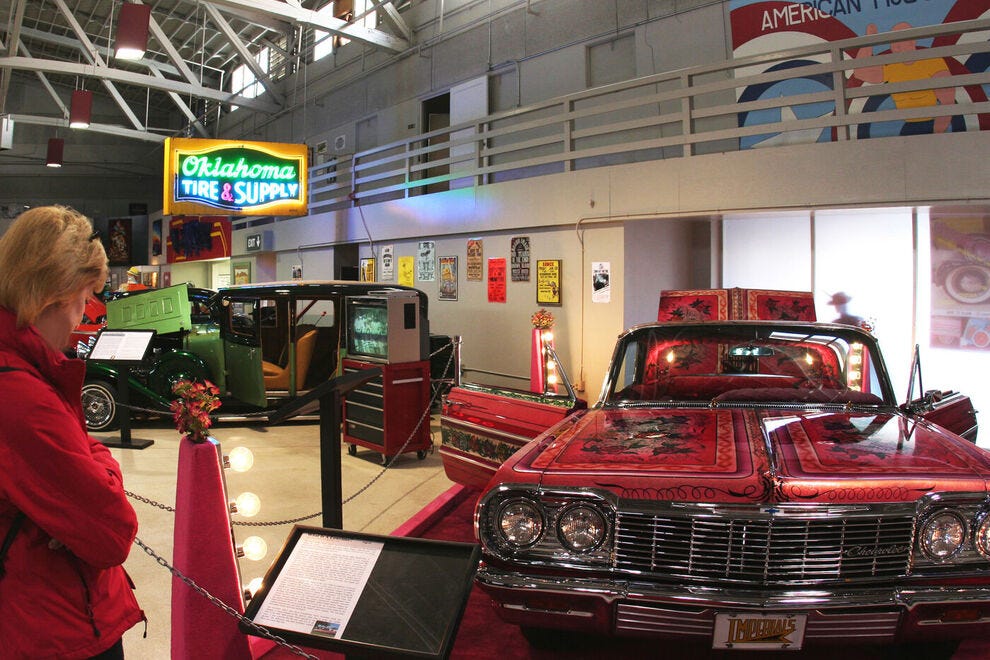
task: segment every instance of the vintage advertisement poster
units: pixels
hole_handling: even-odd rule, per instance
[[[131,247],[131,218],[122,218],[109,220],[109,234],[104,244],[110,266],[132,266]]]
[[[536,301],[538,305],[561,305],[561,260],[538,260],[536,273],[537,283],[537,299]]]
[[[483,281],[483,243],[481,239],[471,239],[467,241],[467,273],[466,277],[467,281]]]
[[[510,244],[511,258],[511,281],[516,282],[528,282],[530,279],[530,237],[513,237]]]
[[[439,271],[440,271],[438,300],[456,301],[458,294],[458,285],[457,256],[441,256],[439,259]]]
[[[361,281],[370,282],[375,282],[375,258],[362,258],[360,261],[360,277]]]
[[[592,262],[592,303],[609,303],[611,290],[610,287],[610,262]]]
[[[923,2],[865,2],[842,0],[826,2],[779,2],[767,0],[731,0],[729,4],[733,54],[736,59],[797,47],[816,46],[854,37],[979,18],[986,10],[985,0],[927,0]],[[923,79],[980,72],[986,68],[983,58],[948,58],[938,57],[844,69],[842,81],[846,88],[856,88],[883,83],[900,83]],[[983,87],[961,85],[954,88],[931,89],[902,93],[857,96],[842,113],[853,114],[952,104],[961,101],[986,101]],[[921,117],[907,120],[864,122],[857,126],[855,138],[862,139],[870,137],[979,130],[979,116]],[[834,83],[832,73],[821,72],[798,78],[794,77],[738,88],[737,93],[739,103],[755,103],[767,99],[832,92]],[[738,113],[739,126],[746,127],[797,119],[811,120],[835,115],[834,100],[760,108]],[[825,142],[839,139],[834,128],[826,127],[788,133],[771,132],[740,137],[740,148],[752,148],[787,142]],[[787,61],[770,60],[736,71],[736,77],[774,72],[817,62],[828,63],[830,55],[826,50],[798,59]],[[921,51],[938,46],[931,38],[883,44],[844,53],[848,59],[908,51]]]
[[[488,260],[488,302],[495,303],[506,303],[506,258],[493,258]]]
[[[406,286],[414,286],[415,258],[411,256],[403,256],[398,258],[398,284]]]
[[[251,262],[238,262],[232,264],[233,280],[235,285],[249,284],[251,281]]]
[[[394,281],[395,276],[394,269],[394,245],[387,245],[381,247],[381,276],[380,281],[387,282]]]
[[[973,350],[990,350],[990,219],[982,215],[967,216],[931,217],[932,260],[931,341],[933,347],[957,348]]]
[[[431,282],[436,280],[436,266],[435,241],[421,241],[418,243],[416,265],[416,279],[421,282]]]

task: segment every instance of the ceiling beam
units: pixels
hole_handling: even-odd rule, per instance
[[[15,0],[16,4],[11,6],[9,40],[7,54],[14,54],[18,53],[19,38],[26,4],[26,0]],[[8,95],[11,76],[11,72],[9,68],[0,68],[0,113],[3,113],[5,109],[5,103]]]
[[[265,13],[293,23],[335,33],[350,39],[367,43],[376,47],[400,53],[409,47],[409,41],[382,31],[368,28],[341,20],[327,13],[304,9],[278,0],[209,0],[209,5],[238,9],[248,9]]]
[[[255,57],[247,48],[225,19],[216,8],[209,4],[205,4],[204,7],[210,19],[224,35],[231,46],[235,48],[243,61],[251,70],[256,80],[262,84],[271,97],[280,105],[284,105],[284,99],[270,79],[267,72],[260,66]]]
[[[67,5],[63,0],[54,0],[65,18],[72,28],[81,43],[83,54],[90,63],[102,68],[107,68],[103,59]],[[135,129],[143,131],[144,127],[125,100],[110,80],[101,77],[101,82],[117,103],[119,108],[131,122]]]
[[[164,142],[166,136],[146,131],[141,131],[113,125],[91,123],[86,130],[101,133],[122,137],[160,143]],[[10,114],[10,118],[16,123],[61,127],[68,127],[68,120],[64,118],[49,117],[19,114]]]
[[[0,57],[0,67],[7,66],[15,69],[91,77],[120,83],[124,83],[199,97],[250,108],[264,113],[275,113],[281,107],[262,98],[249,98],[223,91],[175,80],[163,79],[115,68],[101,67],[89,64],[21,57]]]

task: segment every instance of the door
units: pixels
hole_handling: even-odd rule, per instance
[[[223,304],[227,311],[227,316],[223,334],[225,361],[227,368],[227,389],[233,397],[242,402],[259,407],[265,407],[267,400],[263,377],[259,320],[260,308],[257,300],[224,300]]]

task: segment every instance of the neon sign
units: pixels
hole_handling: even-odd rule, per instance
[[[222,210],[232,215],[253,215],[261,213],[276,215],[302,215],[306,213],[306,161],[307,149],[305,145],[256,142],[170,138],[166,143],[165,214],[201,212],[205,207]]]

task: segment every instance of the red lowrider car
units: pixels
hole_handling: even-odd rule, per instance
[[[475,519],[484,557],[477,578],[503,619],[520,625],[534,638],[549,628],[632,636],[650,635],[706,642],[716,649],[793,649],[828,643],[886,644],[913,641],[953,640],[990,634],[990,453],[975,446],[975,415],[968,397],[948,392],[929,392],[908,404],[898,405],[874,336],[859,327],[803,321],[704,320],[639,325],[620,336],[599,402],[589,409],[578,409],[514,453],[498,469],[480,498]],[[512,433],[492,433],[498,421],[481,419],[480,388],[453,388],[442,421],[448,474],[465,474],[484,461],[477,449],[505,443]]]

